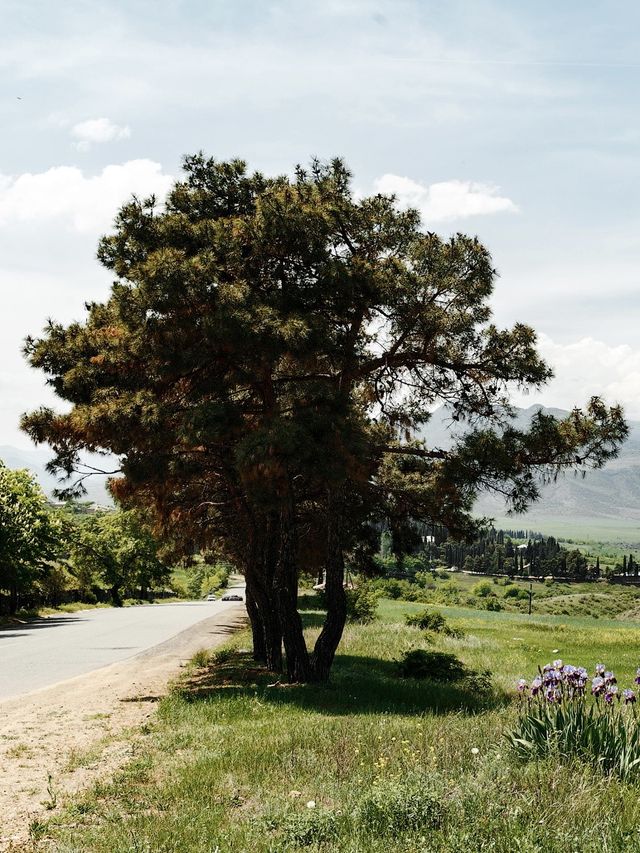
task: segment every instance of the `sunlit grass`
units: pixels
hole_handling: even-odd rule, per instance
[[[90,793],[52,823],[36,849],[63,851],[182,851],[188,853],[257,851],[318,850],[352,853],[384,851],[574,851],[639,849],[640,801],[637,789],[608,779],[587,766],[560,766],[550,760],[520,766],[508,753],[502,731],[515,720],[515,708],[510,698],[514,682],[554,656],[590,667],[604,661],[626,681],[634,674],[640,655],[640,624],[440,608],[452,625],[465,630],[462,639],[443,637],[428,646],[421,630],[405,625],[405,615],[425,606],[381,600],[378,620],[372,625],[347,627],[330,686],[279,686],[275,677],[255,669],[244,649],[250,644],[247,633],[236,635],[231,644],[237,653],[219,656],[207,668],[191,668],[178,691],[162,703],[144,749],[116,780]],[[439,648],[457,654],[470,669],[491,669],[496,689],[489,697],[475,696],[461,688],[398,678],[395,662],[405,650],[417,647]],[[318,629],[314,598],[302,602],[311,635]],[[406,816],[407,803],[415,803],[416,785],[430,808]]]

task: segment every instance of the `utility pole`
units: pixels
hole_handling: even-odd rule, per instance
[[[533,596],[532,583],[530,583],[529,594],[528,592],[529,598],[528,614],[531,615],[532,611],[532,600]]]

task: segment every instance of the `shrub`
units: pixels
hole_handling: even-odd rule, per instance
[[[434,611],[426,609],[415,614],[406,616],[406,623],[410,626],[417,627],[423,630],[432,631],[436,633],[442,633],[447,636],[459,638],[465,635],[460,629],[451,627],[443,615],[438,611]]]
[[[365,624],[373,622],[376,617],[378,595],[369,585],[364,584],[352,589],[346,589],[347,611],[347,621]]]
[[[520,597],[520,589],[517,585],[513,584],[505,587],[504,594],[504,598],[516,598]]]
[[[493,591],[491,582],[487,580],[484,580],[477,583],[473,586],[472,591],[473,595],[481,598],[485,598],[493,594]]]
[[[485,605],[487,611],[501,611],[503,608],[501,603],[497,599],[491,598],[486,600],[486,607]]]
[[[424,610],[412,615],[406,615],[406,623],[411,626],[417,627],[423,630],[431,630],[435,632],[440,632],[444,630],[446,626],[446,622],[445,618],[440,612],[436,611]]]
[[[444,814],[444,809],[438,797],[429,791],[427,779],[414,778],[400,782],[387,781],[384,786],[370,791],[361,800],[354,815],[356,824],[369,833],[376,835],[401,833],[429,828],[434,829],[441,825]]]
[[[406,651],[399,663],[399,669],[402,676],[420,679],[427,678],[433,680],[449,682],[459,680],[467,676],[469,672],[463,663],[453,654],[437,651],[429,651],[421,649]]]

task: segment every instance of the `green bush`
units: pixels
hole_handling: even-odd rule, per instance
[[[493,590],[492,583],[486,579],[475,584],[472,588],[472,594],[476,596],[481,598],[485,598],[493,594]]]
[[[363,797],[358,805],[354,816],[356,824],[369,834],[378,835],[387,835],[423,829],[435,829],[441,825],[444,814],[444,808],[438,797],[427,790],[428,780],[417,777],[399,782],[386,781],[384,786],[369,792]]]
[[[369,584],[363,584],[355,588],[346,590],[347,612],[347,621],[362,624],[368,624],[374,621],[376,616],[378,596],[375,590]]]
[[[490,611],[500,611],[503,609],[502,605],[498,599],[490,598],[486,600],[485,610]]]
[[[517,585],[513,584],[505,587],[504,592],[504,598],[516,598],[520,597],[520,589]]]
[[[399,671],[402,676],[420,679],[428,679],[448,682],[461,680],[470,674],[464,664],[453,654],[437,651],[431,651],[420,649],[406,651],[399,663]]]
[[[465,635],[460,629],[451,627],[443,615],[438,611],[434,611],[426,609],[415,614],[406,616],[406,623],[410,626],[417,627],[424,630],[459,638]]]

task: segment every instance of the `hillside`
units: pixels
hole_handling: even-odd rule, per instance
[[[47,448],[21,449],[10,446],[0,446],[0,460],[8,467],[14,469],[28,469],[35,477],[46,494],[51,497],[55,488],[59,485],[57,478],[46,470],[46,465],[53,453]],[[96,475],[85,480],[85,486],[87,490],[87,499],[101,505],[110,505],[112,500],[106,488],[107,477]],[[97,463],[94,459],[93,464],[104,465],[106,461],[100,457]],[[111,464],[111,460],[106,460],[107,465]]]
[[[521,519],[518,525],[546,527],[553,523],[566,529],[568,522],[575,522],[576,526],[608,528],[608,522],[626,528],[633,539],[633,530],[638,531],[634,541],[640,540],[640,422],[630,422],[630,437],[621,450],[620,456],[601,470],[589,472],[584,478],[571,472],[559,477],[556,482],[543,487],[541,500],[526,515],[513,517]],[[434,413],[423,434],[431,446],[450,447],[455,435],[460,433],[461,427],[450,419],[449,411],[443,407]],[[478,514],[504,519],[506,512],[504,502],[497,496],[485,493],[478,501],[475,508]],[[533,405],[528,408],[518,410],[515,425],[525,428],[535,413],[545,407]],[[569,413],[559,409],[543,409],[560,418]],[[597,520],[602,520],[602,524],[597,526]]]

